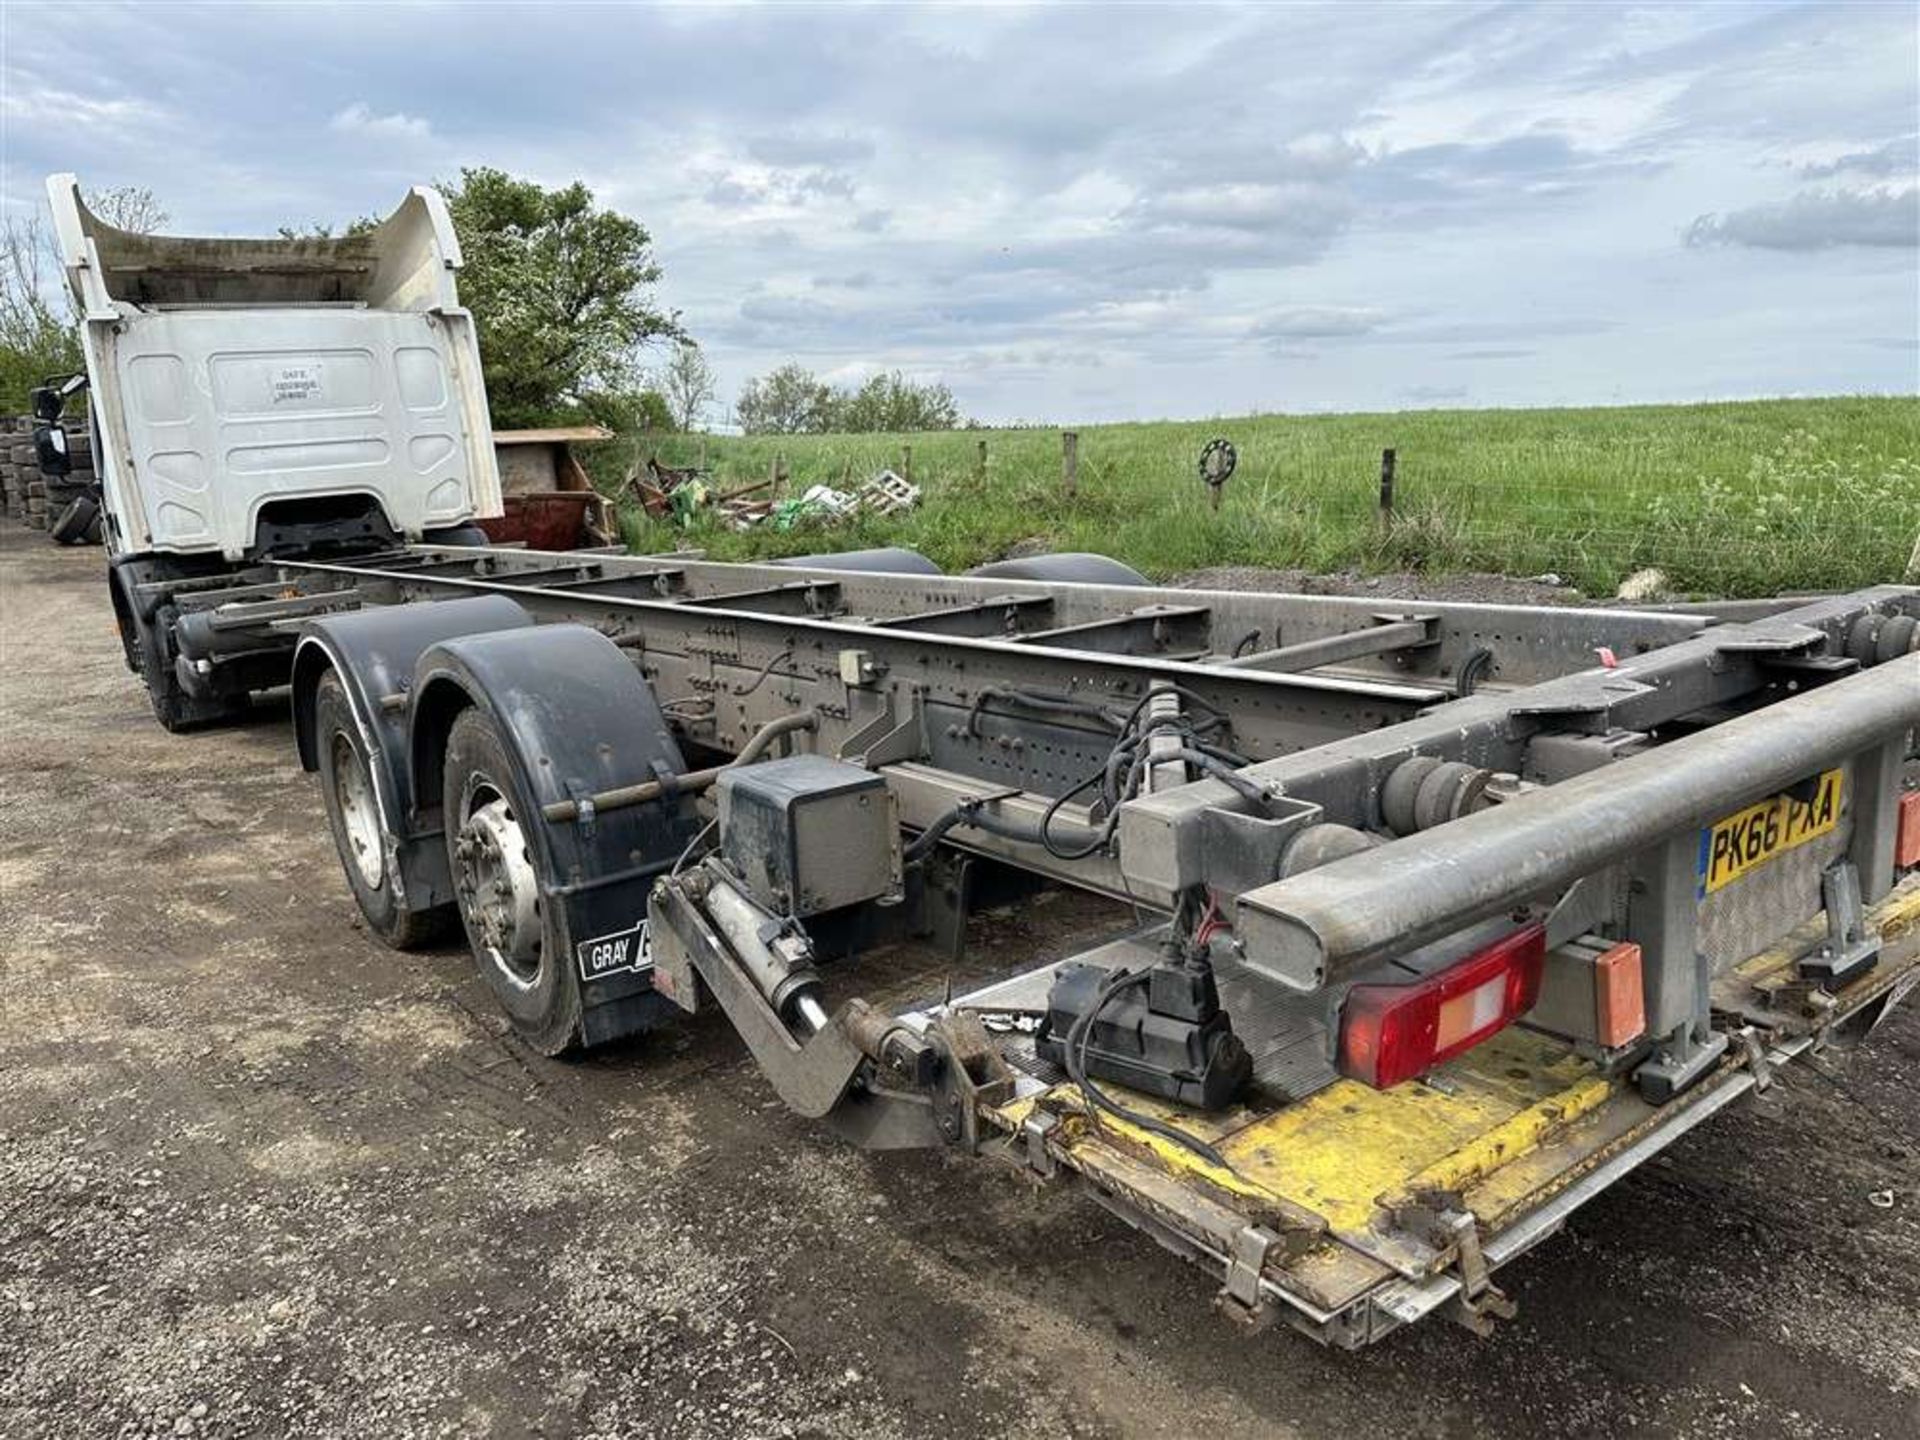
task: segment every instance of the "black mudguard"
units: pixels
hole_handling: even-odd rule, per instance
[[[599,631],[577,624],[550,624],[523,631],[471,635],[433,645],[416,662],[411,710],[410,769],[422,808],[440,803],[447,735],[458,712],[469,704],[484,708],[521,768],[521,778],[538,806],[585,798],[603,790],[676,776],[686,769],[681,753],[650,686],[625,654]],[[648,1028],[677,1012],[676,1007],[652,990],[651,962],[641,938],[654,878],[668,870],[700,826],[688,799],[669,797],[561,823],[526,816],[527,833],[539,848],[544,906],[556,925],[582,983],[582,1038],[589,1046]]]
[[[314,698],[321,677],[330,670],[339,676],[360,728],[397,873],[401,898],[408,909],[425,910],[452,901],[453,891],[437,815],[440,802],[438,776],[427,795],[427,815],[421,815],[412,774],[408,708],[383,705],[385,697],[406,692],[412,684],[417,660],[431,646],[459,635],[527,629],[533,622],[524,608],[506,596],[489,596],[376,608],[315,619],[302,627],[293,658],[291,695],[296,744],[303,769],[317,770]]]
[[[1030,556],[987,563],[968,570],[966,574],[972,577],[1138,587],[1147,586],[1150,582],[1134,568],[1104,555],[1086,552],[1064,552]]]
[[[815,568],[832,571],[850,571],[899,574],[938,575],[943,573],[933,561],[919,552],[905,547],[883,547],[851,551],[814,553],[778,559],[768,562],[774,565],[798,568]]]

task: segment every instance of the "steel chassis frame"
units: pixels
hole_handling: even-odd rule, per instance
[[[694,557],[414,547],[341,562],[279,560],[224,583],[185,582],[169,598],[247,655],[329,612],[482,595],[509,595],[537,623],[583,623],[611,639],[655,690],[685,741],[727,756],[780,716],[811,712],[814,749],[883,773],[907,828],[923,829],[964,801],[1030,823],[1099,764],[1113,742],[1112,720],[1162,684],[1229,722],[1241,785],[1197,778],[1125,802],[1111,848],[1070,861],[1026,841],[960,827],[951,843],[1035,874],[1162,909],[1199,888],[1231,913],[1243,965],[1281,990],[1334,991],[1368,967],[1500,913],[1535,907],[1557,945],[1589,932],[1630,935],[1646,953],[1649,1035],[1631,1053],[1603,1057],[1616,1073],[1634,1071],[1648,1100],[1668,1100],[1717,1070],[1728,1041],[1712,1027],[1710,970],[1698,947],[1691,863],[1701,824],[1835,764],[1854,775],[1842,890],[1870,907],[1893,888],[1896,790],[1920,711],[1920,590],[1889,585],[1839,597],[1669,610],[1399,602],[962,577],[713,563]],[[700,941],[689,964],[721,997],[784,1097],[830,1113],[863,1059],[915,1062],[885,1048],[886,1026],[863,1009],[842,1011],[833,1041],[799,1046],[724,973],[724,946],[700,937],[697,898],[675,892],[676,929]],[[1353,1344],[1424,1312],[1552,1228],[1553,1218],[1684,1129],[1678,1122],[1611,1160],[1519,1230],[1462,1248],[1433,1245],[1431,1276],[1386,1293],[1363,1321],[1287,1302],[1322,1337]],[[1410,824],[1388,794],[1395,772],[1411,761],[1452,766],[1501,801],[1482,813],[1433,812]],[[1249,1257],[1121,1205],[1135,1222],[1204,1261],[1264,1306],[1259,1254]],[[1329,825],[1388,839],[1368,853],[1293,874],[1286,857],[1303,835]],[[1009,1095],[1007,1076],[981,1072],[945,1082],[968,1122],[946,1139],[983,1143],[981,1116]],[[1553,836],[1554,815],[1572,801],[1606,818],[1601,841]],[[915,1143],[871,1112],[842,1127],[866,1144]],[[950,1063],[971,1044],[933,1014],[916,1021]],[[1062,820],[1085,827],[1101,817],[1069,802]],[[404,688],[377,700],[387,710],[409,705]]]

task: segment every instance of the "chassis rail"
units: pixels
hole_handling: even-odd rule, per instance
[[[1891,585],[1844,596],[1676,611],[1418,604],[797,566],[724,566],[697,558],[418,547],[339,561],[284,560],[156,596],[182,613],[182,667],[203,678],[299,644],[294,709],[304,758],[320,763],[316,686],[327,672],[347,680],[395,884],[422,907],[455,897],[466,818],[441,807],[447,732],[463,708],[484,710],[517,758],[540,896],[579,969],[580,1033],[592,1042],[718,1002],[787,1103],[866,1147],[939,1144],[994,1150],[1043,1175],[1079,1178],[1102,1204],[1222,1277],[1222,1309],[1252,1324],[1281,1316],[1327,1342],[1357,1346],[1437,1309],[1482,1330],[1510,1311],[1490,1274],[1556,1228],[1574,1208],[1847,1020],[1899,998],[1914,973],[1912,864],[1914,726],[1920,722],[1920,591]],[[1210,945],[1222,1003],[1250,1049],[1254,1088],[1222,1116],[1171,1104],[1095,1122],[1086,1094],[1039,1056],[1021,1025],[1045,1013],[1053,964],[956,1001],[896,1015],[824,997],[833,953],[917,932],[958,944],[977,862],[1127,900],[1152,936],[1075,956],[1078,965],[1145,965],[1156,947]],[[1374,1092],[1336,1072],[1343,1005],[1354,982],[1407,984],[1452,965],[1485,926],[1528,921],[1544,933],[1550,974],[1588,976],[1599,951],[1627,944],[1644,1021],[1626,1035],[1561,999],[1408,1086]],[[892,838],[918,833],[905,867],[834,904],[746,873],[790,840],[730,841],[729,778],[785,747],[880,779]],[[1702,841],[1724,816],[1788,805],[1810,785],[1845,799],[1816,829],[1709,885]],[[1755,959],[1791,937],[1795,951],[1756,981]]]

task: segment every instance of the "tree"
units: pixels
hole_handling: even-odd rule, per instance
[[[76,314],[52,231],[38,211],[7,217],[0,225],[0,405],[13,412],[26,408],[29,390],[46,377],[79,371],[83,364]],[[137,233],[152,233],[166,224],[169,217],[147,188],[118,187],[86,193],[83,198],[89,210],[112,226]]]
[[[699,347],[690,341],[683,341],[675,346],[668,361],[655,378],[655,388],[664,396],[676,427],[682,430],[695,429],[708,406],[718,398],[717,376]]]
[[[83,363],[77,327],[73,319],[58,258],[48,228],[40,215],[7,216],[0,231],[0,404],[15,414],[26,408],[29,390],[47,376],[77,371]]]
[[[822,430],[832,402],[832,391],[809,371],[795,363],[786,363],[763,377],[752,378],[743,387],[736,405],[736,419],[746,433],[802,433]]]
[[[617,392],[596,392],[586,397],[581,407],[583,419],[621,433],[670,431],[675,428],[675,421],[666,397],[655,388]]]
[[[283,240],[316,239],[324,240],[335,238],[334,226],[323,222],[314,222],[304,227],[285,225],[278,227],[277,234]],[[340,232],[340,238],[354,238],[368,233],[377,228],[381,222],[376,218],[362,216],[349,221]]]
[[[462,301],[475,313],[491,409],[501,427],[535,424],[579,414],[592,394],[633,390],[638,382],[638,351],[651,341],[684,339],[677,315],[658,308],[652,294],[662,272],[653,259],[650,232],[630,217],[598,207],[589,188],[578,182],[555,191],[485,167],[463,169],[458,184],[442,185],[466,261],[459,282]]]
[[[143,235],[156,233],[165,227],[171,218],[148,188],[135,186],[120,186],[89,192],[84,195],[86,206],[96,217],[115,228]]]
[[[961,423],[958,406],[948,386],[936,382],[916,383],[897,371],[872,376],[855,390],[836,393],[823,428],[845,433],[932,431],[954,429]]]
[[[892,433],[955,429],[962,424],[957,403],[948,387],[936,382],[916,383],[897,371],[874,375],[854,389],[837,389],[827,386],[802,367],[791,362],[746,383],[737,402],[736,417],[742,429],[750,433]]]

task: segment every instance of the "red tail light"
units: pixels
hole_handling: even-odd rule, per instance
[[[1451,966],[1406,985],[1363,984],[1352,987],[1344,1004],[1338,1068],[1347,1076],[1379,1090],[1394,1086],[1474,1047],[1529,1011],[1537,1000],[1545,953],[1545,926],[1536,923],[1503,938]]]

